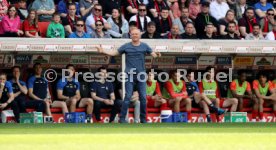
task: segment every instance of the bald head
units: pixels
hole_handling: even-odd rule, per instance
[[[131,33],[131,38],[133,42],[139,42],[139,41],[141,37],[141,33],[140,29],[136,28],[135,28],[131,30],[130,35]]]

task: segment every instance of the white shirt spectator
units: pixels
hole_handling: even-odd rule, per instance
[[[266,35],[265,40],[273,40],[274,41],[275,40],[275,36],[272,30],[271,32],[270,32]]]
[[[144,27],[144,24],[145,18],[140,16],[139,17],[141,24],[142,29],[146,29],[146,27]],[[129,22],[133,21],[137,22],[137,16],[135,15],[131,17],[129,21]],[[151,21],[150,17],[146,16],[147,20],[147,22],[150,22]]]
[[[96,24],[95,23],[94,15],[92,14],[88,16],[85,23],[86,27],[87,33],[90,34],[94,32],[94,30],[91,26],[92,24]],[[103,18],[102,19],[105,25],[106,22],[107,24],[107,20]]]
[[[221,0],[216,0],[214,1],[212,1],[210,5],[210,12],[211,16],[212,16],[217,20],[218,20],[225,17],[226,14],[229,9],[230,9],[227,3],[223,1]],[[216,1],[222,1],[220,4]]]

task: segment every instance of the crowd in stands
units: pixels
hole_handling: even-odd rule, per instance
[[[142,38],[147,39],[230,39],[261,40],[276,40],[276,13],[275,8],[276,4],[276,0],[9,0],[0,0],[0,37],[24,37],[39,38],[43,37],[52,38],[130,38],[129,31],[133,28],[139,28],[142,32]]]

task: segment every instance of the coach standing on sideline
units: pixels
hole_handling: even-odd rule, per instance
[[[161,53],[157,53],[153,52],[151,48],[145,43],[140,42],[141,37],[141,33],[139,29],[135,29],[131,30],[131,37],[132,41],[123,45],[117,50],[116,50],[111,51],[105,50],[99,46],[96,47],[98,51],[98,52],[112,56],[114,56],[125,53],[126,55],[126,67],[125,72],[128,77],[125,83],[125,89],[126,91],[124,99],[121,110],[120,119],[120,123],[128,123],[125,119],[133,91],[133,87],[136,82],[138,92],[139,94],[139,98],[141,106],[140,107],[140,122],[142,123],[146,123],[146,83],[145,74],[146,76],[145,69],[145,54],[151,54],[154,58],[156,57],[160,57]],[[140,73],[144,73],[143,74],[140,78],[140,82],[137,75]],[[133,79],[129,78],[133,76]],[[131,73],[129,72],[134,71]]]

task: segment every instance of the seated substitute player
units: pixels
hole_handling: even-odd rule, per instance
[[[246,74],[245,70],[239,70],[238,73],[238,79],[233,80],[230,85],[230,89],[228,90],[227,97],[229,98],[233,98],[233,97],[238,99],[239,100],[238,109],[240,111],[242,111],[243,107],[243,99],[248,99],[252,100],[254,104],[253,109],[253,110],[252,114],[256,114],[258,110],[258,102],[255,96],[254,97],[251,90],[251,86],[250,83],[246,81]]]
[[[229,98],[225,99],[221,104],[220,99],[220,95],[218,85],[216,81],[215,81],[213,76],[211,72],[212,68],[213,69],[215,73],[215,71],[213,67],[207,67],[205,73],[209,73],[206,75],[206,79],[202,79],[201,83],[200,81],[199,84],[199,89],[201,94],[203,93],[214,103],[217,108],[224,107],[231,107],[230,111],[233,112],[235,112],[237,108],[238,102],[239,101],[235,98]],[[219,122],[220,120],[218,116],[217,117],[217,121]]]
[[[19,109],[18,105],[16,101],[14,101],[14,95],[11,83],[8,81],[7,80],[7,75],[4,73],[0,73],[0,111],[10,108],[12,109],[16,120],[19,124]]]
[[[46,108],[46,110],[47,117],[48,116],[52,116],[50,109],[50,106],[60,108],[63,110],[64,110],[66,106],[65,102],[57,101],[52,102],[50,94],[48,85],[48,81],[42,76],[42,67],[40,63],[35,63],[33,66],[33,68],[35,72],[34,76],[30,77],[28,81],[28,89],[29,97],[34,101],[43,101],[46,105],[46,107],[44,110],[44,113]]]
[[[20,75],[21,75],[20,71],[20,67],[19,66],[16,66],[12,67],[12,74],[13,76],[11,80],[9,81],[12,85],[13,90],[14,94],[14,101],[18,103],[20,113],[26,113],[26,104],[27,103],[28,107],[29,106],[35,105],[30,101],[28,101],[26,102],[26,97],[28,91],[26,85],[26,83],[24,81],[20,80]],[[45,106],[44,104],[40,104],[42,105],[41,113],[44,110]],[[36,108],[37,108],[36,111],[37,111],[41,108],[37,107],[40,105],[36,105],[35,109]]]
[[[66,109],[64,108],[63,112],[68,111],[67,106],[69,107],[69,111],[71,112],[75,112],[76,111],[76,107],[82,107],[80,108],[86,107],[86,114],[87,114],[86,118],[88,121],[89,123],[92,119],[93,105],[93,100],[90,98],[81,98],[80,91],[80,84],[76,78],[74,78],[75,70],[74,65],[70,64],[69,63],[66,67],[66,77],[61,77],[63,78],[59,80],[57,84],[57,96],[60,101],[58,102],[62,102],[66,104]]]
[[[172,70],[170,73],[171,78],[166,82],[162,92],[163,97],[167,99],[168,99],[170,107],[173,107],[173,111],[176,112],[180,112],[180,108],[183,106],[186,106],[186,110],[188,115],[188,120],[190,123],[191,119],[191,99],[189,98],[187,93],[185,84],[183,80],[180,80],[180,72],[177,72],[177,70]]]
[[[264,101],[265,103],[266,101],[265,106],[268,106],[273,105],[274,116],[276,116],[276,94],[274,90],[274,86],[272,82],[270,81],[268,81],[268,76],[265,72],[261,71],[260,70],[257,77],[258,79],[253,81],[253,87],[254,93],[256,96],[258,100],[259,108],[259,118],[261,122],[266,122],[265,118],[263,116],[263,111]],[[252,122],[255,122],[256,120],[256,114],[252,114]]]
[[[186,82],[186,89],[189,96],[192,100],[192,106],[194,106],[199,105],[201,109],[202,108],[203,108],[205,115],[206,113],[207,122],[211,122],[210,112],[209,107],[213,110],[219,115],[226,113],[224,112],[226,111],[215,106],[214,105],[211,101],[204,93],[200,94],[199,91],[198,85],[197,84],[194,80],[194,72],[191,71],[193,70],[188,70],[187,72],[187,76],[188,82]]]
[[[91,84],[91,96],[93,99],[95,104],[94,105],[94,112],[97,122],[102,122],[101,117],[101,108],[112,108],[109,121],[111,123],[113,122],[116,116],[116,114],[120,112],[121,104],[122,106],[122,101],[117,99],[116,101],[114,92],[113,83],[109,82],[106,81],[107,75],[107,69],[103,67],[99,67],[97,71],[99,77],[96,81]]]
[[[149,71],[148,70],[148,75],[146,88],[147,100],[147,107],[153,107],[158,108],[159,106],[161,110],[166,109],[167,109],[167,103],[166,99],[164,99],[161,92],[159,83],[155,80],[154,81],[154,76],[153,72]]]

